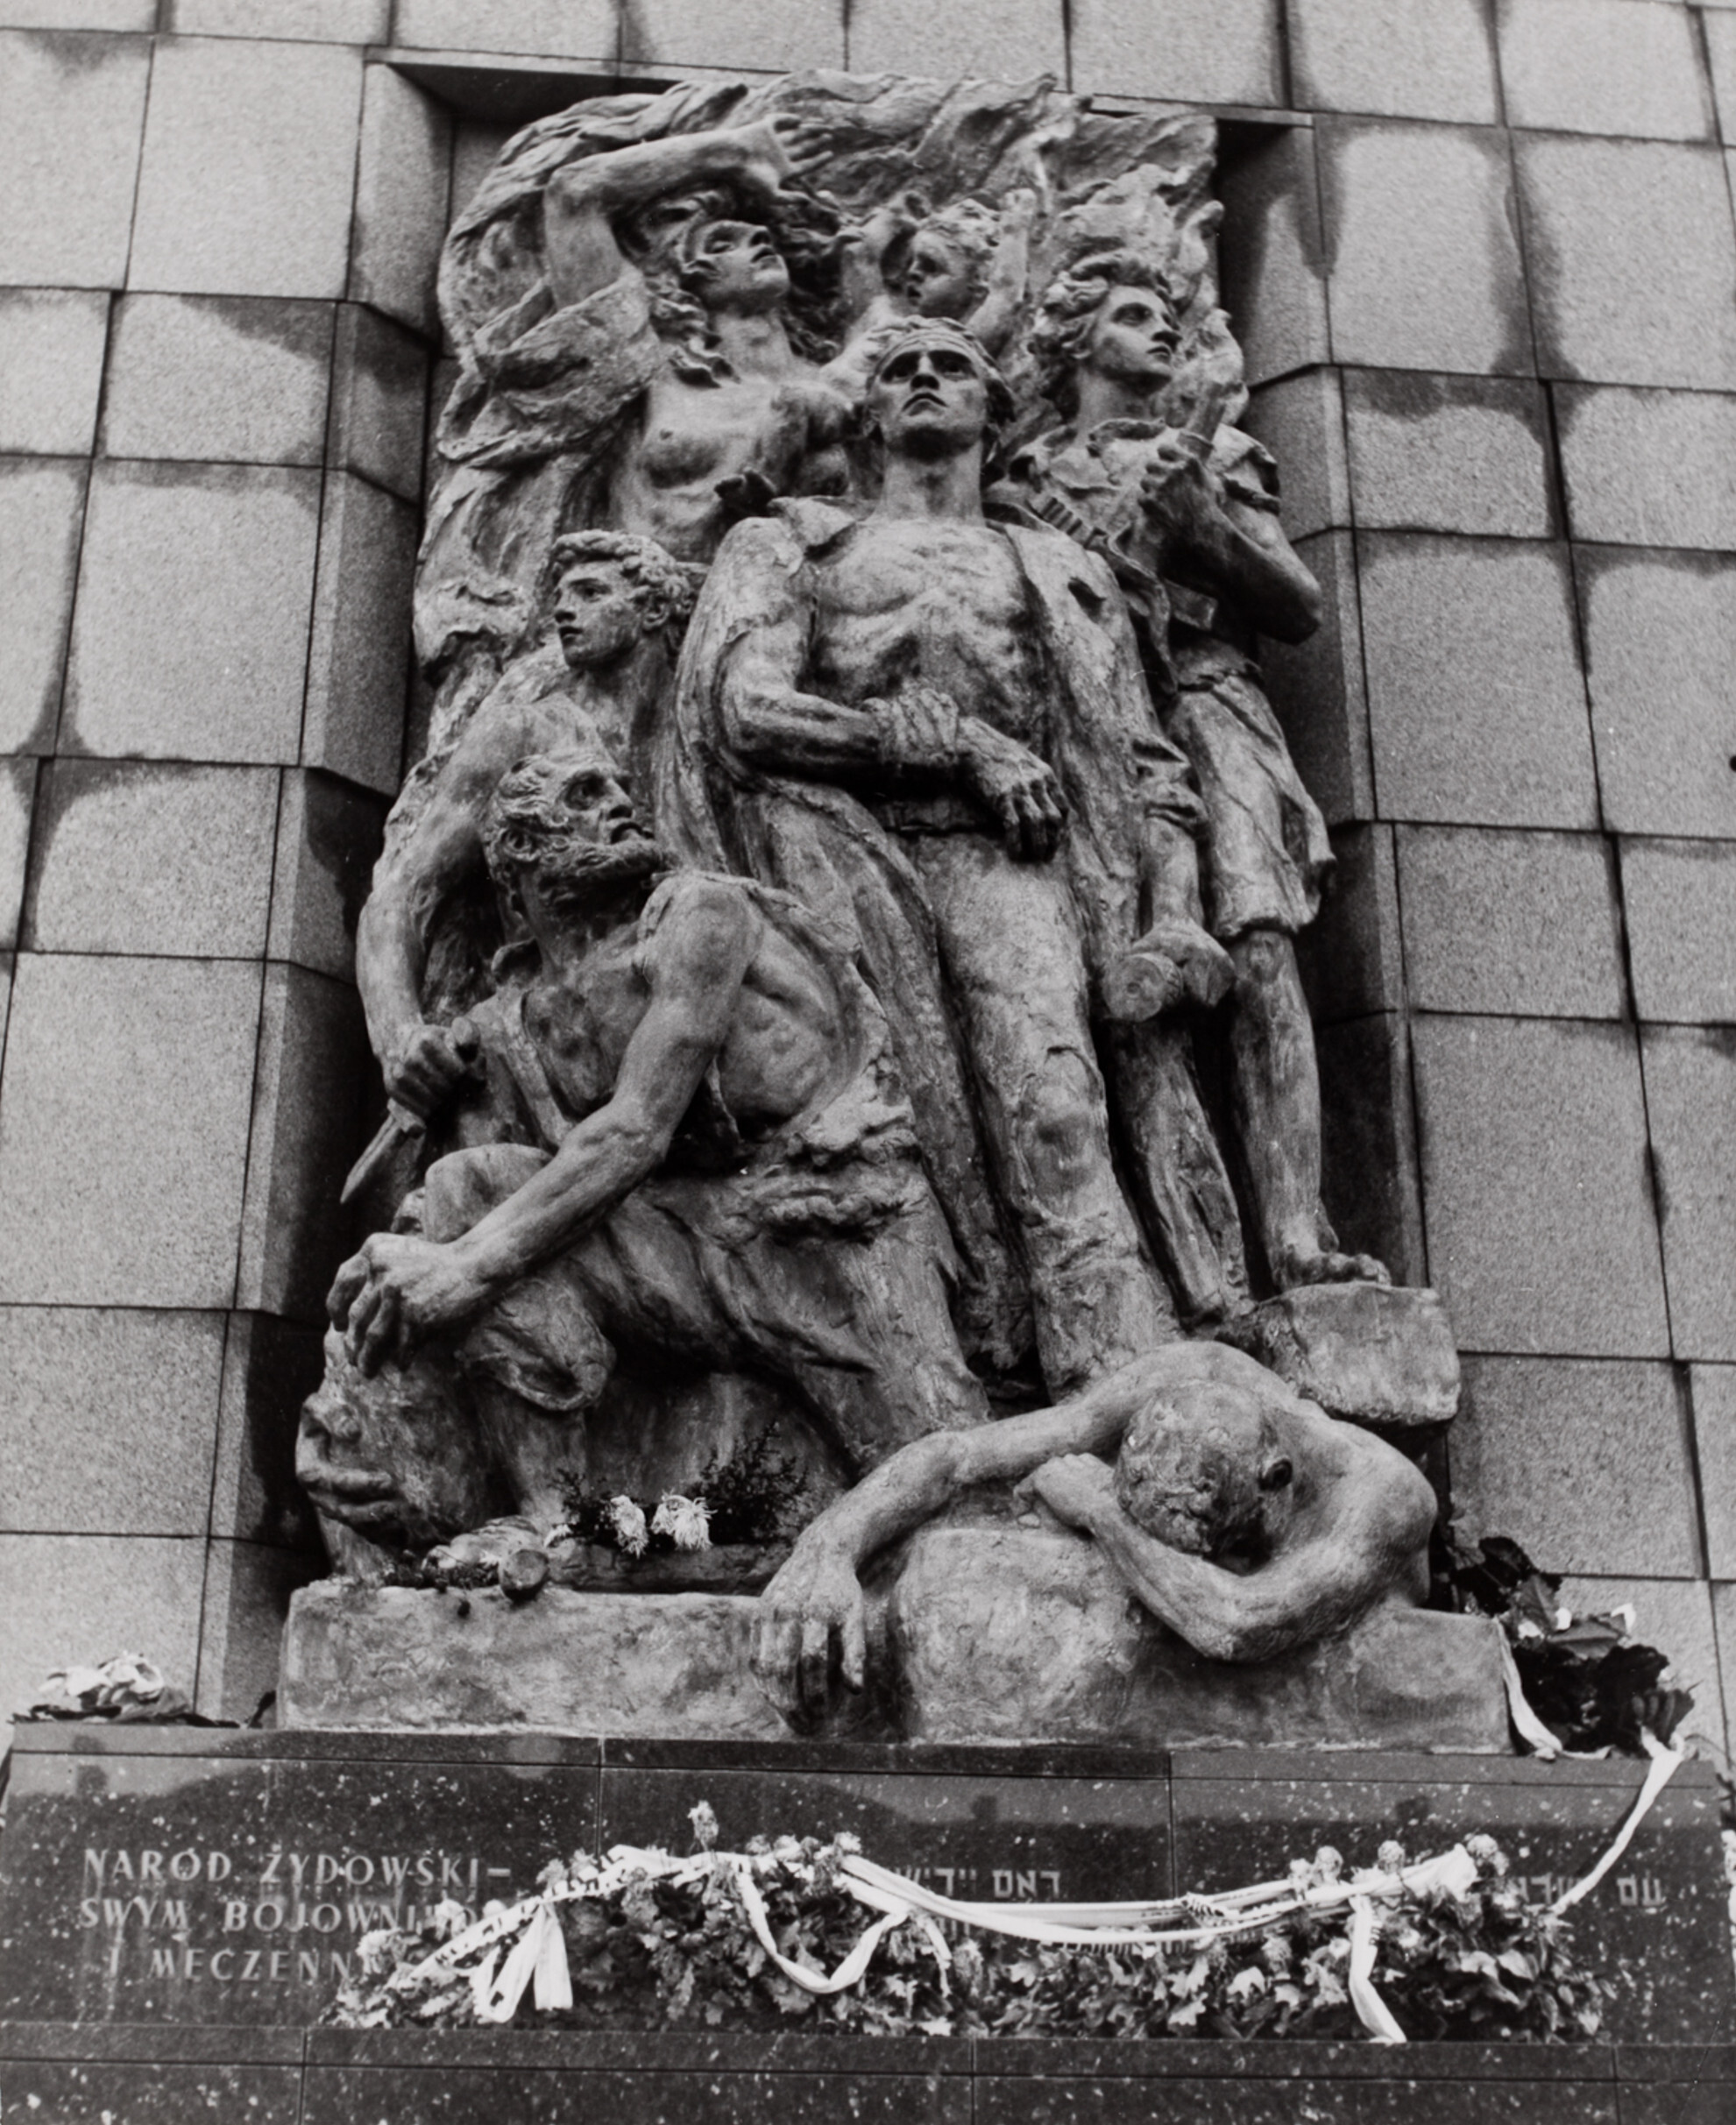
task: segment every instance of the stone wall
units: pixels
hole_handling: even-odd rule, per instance
[[[287,1465],[294,1404],[315,1371],[319,1296],[345,1240],[330,1205],[370,1118],[346,929],[400,767],[407,690],[402,644],[434,340],[431,271],[449,198],[467,196],[503,124],[607,84],[814,65],[1019,78],[1044,69],[1104,98],[1208,103],[1224,112],[1225,287],[1249,350],[1256,427],[1284,463],[1289,527],[1330,591],[1329,625],[1271,668],[1296,754],[1332,819],[1343,874],[1310,970],[1333,1108],[1330,1194],[1347,1235],[1443,1290],[1468,1362],[1451,1482],[1470,1525],[1512,1533],[1569,1574],[1574,1600],[1631,1600],[1700,1693],[1696,1726],[1722,1742],[1717,1629],[1736,1703],[1736,1309],[1722,1303],[1736,1242],[1736,243],[1723,137],[1736,142],[1736,7],[1643,0],[0,0],[0,1698],[54,1661],[138,1646],[197,1685],[206,1708],[244,1713],[270,1679],[284,1592],[313,1568]]]

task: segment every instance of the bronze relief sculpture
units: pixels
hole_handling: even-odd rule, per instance
[[[1433,1492],[1402,1452],[1340,1420],[1450,1415],[1456,1369],[1432,1294],[1392,1293],[1378,1261],[1338,1250],[1320,1204],[1320,1094],[1293,939],[1317,911],[1332,852],[1260,681],[1259,637],[1300,640],[1318,622],[1319,589],[1282,533],[1273,461],[1235,421],[1247,394],[1215,285],[1211,123],[1192,116],[1108,117],[1052,89],[811,76],[584,103],[514,136],[448,238],[442,304],[459,359],[421,563],[415,631],[434,701],[429,749],[400,797],[358,939],[358,974],[393,1113],[363,1192],[376,1229],[334,1283],[327,1381],[304,1417],[301,1465],[341,1569],[356,1578],[492,1572],[529,1546],[568,1586],[763,1587],[756,1665],[794,1718],[819,1717],[867,1657],[859,1568],[889,1571],[925,1518],[1087,1536],[1157,1623],[1210,1661],[1258,1661],[1415,1600]],[[720,1573],[703,1532],[729,1453],[783,1471],[780,1509]],[[1215,1021],[1228,1061],[1227,1137],[1200,1087],[1194,1036]],[[631,1569],[655,1498],[683,1553]],[[601,1568],[593,1534],[613,1510],[626,1554]],[[1151,1499],[1212,1493],[1194,1523]],[[946,1598],[977,1600],[967,1556]],[[1429,1388],[1406,1410],[1407,1364]]]

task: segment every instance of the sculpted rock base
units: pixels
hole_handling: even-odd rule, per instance
[[[1089,1544],[1072,1535],[1020,1526],[933,1526],[912,1538],[898,1582],[871,1618],[871,1671],[889,1676],[897,1706],[853,1699],[827,1732],[935,1742],[1116,1741],[1164,1746],[1195,1742],[1509,1752],[1498,1626],[1476,1619],[1393,1608],[1305,1651],[1243,1667],[1204,1661],[1144,1614]],[[758,1689],[748,1668],[755,1602],[731,1595],[589,1595],[551,1587],[521,1607],[492,1590],[463,1596],[324,1583],[295,1595],[285,1642],[278,1717],[287,1727],[512,1728],[733,1739],[784,1739],[790,1731]]]
[[[894,1597],[891,1623],[908,1739],[938,1742],[1101,1739],[1169,1746],[1193,1742],[1511,1752],[1498,1624],[1404,1607],[1383,1609],[1343,1634],[1269,1661],[1237,1666],[1204,1660],[1146,1616],[1089,1543],[1038,1528],[929,1527],[914,1539]]]
[[[1438,1295],[1433,1289],[1358,1282],[1300,1286],[1259,1306],[1219,1331],[1217,1339],[1244,1350],[1330,1414],[1386,1433],[1406,1433],[1449,1421],[1457,1412],[1461,1372],[1449,1323]]]
[[[756,1687],[748,1665],[755,1601],[740,1596],[586,1594],[551,1587],[520,1607],[493,1590],[462,1595],[393,1588],[363,1589],[330,1579],[296,1593],[284,1639],[278,1717],[287,1728],[528,1729],[630,1735],[702,1735],[720,1739],[782,1739],[790,1730]]]

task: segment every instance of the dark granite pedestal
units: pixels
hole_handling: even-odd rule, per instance
[[[1487,1828],[1544,1893],[1589,1866],[1626,1815],[1641,1775],[1631,1761],[1548,1766],[1510,1758],[1355,1753],[630,1740],[553,1736],[246,1732],[72,1725],[18,1728],[0,1859],[0,2118],[133,2125],[230,2116],[257,2125],[408,2125],[612,2116],[613,2122],[835,2119],[1045,2125],[1065,2119],[1431,2125],[1502,2118],[1519,2125],[1726,2125],[1736,2114],[1736,2029],[1711,1773],[1686,1765],[1578,1922],[1587,1955],[1631,1973],[1605,2044],[1563,2047],[910,2042],[556,2031],[347,2032],[312,2027],[367,1929],[450,1895],[468,1906],[525,1892],[549,1855],[622,1842],[687,1847],[687,1810],[707,1799],[730,1845],[758,1831],[855,1831],[870,1855],[960,1895],[988,1899],[1158,1895],[1245,1883],[1329,1840],[1358,1860],[1392,1834],[1420,1855]]]

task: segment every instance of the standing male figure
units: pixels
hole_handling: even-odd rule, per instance
[[[1173,1311],[1117,1176],[1093,1023],[1189,994],[1211,1001],[1229,977],[1223,956],[1195,921],[1195,800],[1181,758],[1157,728],[1115,581],[1104,563],[1056,532],[988,523],[981,496],[985,437],[1011,401],[988,357],[966,329],[939,319],[917,322],[882,347],[868,385],[867,415],[885,454],[882,493],[863,522],[816,503],[790,503],[729,533],[700,599],[684,653],[655,812],[659,833],[691,861],[765,878],[794,892],[857,952],[888,1014],[927,1165],[962,1257],[961,1327],[991,1374],[1017,1333],[1005,1246],[1029,1290],[1038,1358],[1051,1394],[1064,1392],[1176,1334]]]
[[[483,820],[500,780],[521,758],[602,745],[632,790],[646,782],[653,725],[672,684],[676,651],[692,599],[692,577],[654,541],[627,534],[596,530],[558,540],[551,555],[558,582],[552,618],[558,639],[514,662],[480,705],[452,751],[422,763],[399,798],[357,932],[357,974],[372,1044],[391,1098],[413,1115],[427,1118],[465,1073],[443,1017],[468,1006],[485,988],[488,962],[501,937],[483,847]]]
[[[1180,332],[1163,273],[1130,252],[1088,256],[1049,289],[1031,341],[1052,399],[1072,419],[1023,450],[1011,469],[1016,485],[1061,500],[1146,576],[1165,578],[1165,596],[1143,599],[1146,660],[1166,727],[1191,762],[1206,810],[1201,876],[1207,924],[1235,962],[1230,1040],[1233,1097],[1258,1229],[1272,1280],[1279,1289],[1321,1281],[1387,1278],[1371,1257],[1339,1253],[1320,1204],[1321,1120],[1315,1046],[1292,940],[1315,915],[1332,857],[1324,822],[1300,780],[1264,691],[1255,655],[1259,634],[1300,641],[1319,624],[1320,588],[1281,532],[1272,460],[1252,438],[1222,427],[1205,447],[1164,419],[1164,400],[1174,377]]]

